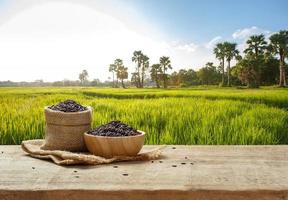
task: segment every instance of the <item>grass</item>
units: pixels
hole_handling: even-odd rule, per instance
[[[0,88],[0,144],[20,144],[22,140],[38,138],[44,138],[45,121],[43,111],[43,106],[53,104],[66,99],[74,99],[85,105],[90,105],[94,108],[93,119],[93,127],[116,119],[130,124],[138,129],[147,132],[146,144],[288,144],[288,89],[264,88],[255,90],[228,88],[223,89],[208,87],[200,87],[188,89],[171,89],[167,90],[157,89],[109,89],[81,88]]]

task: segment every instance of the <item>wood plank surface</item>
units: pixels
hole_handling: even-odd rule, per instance
[[[258,200],[288,200],[288,146],[189,146],[167,146],[163,152],[164,157],[159,160],[142,162],[126,162],[94,166],[59,166],[49,161],[32,158],[26,155],[19,146],[10,146],[0,145],[0,199],[29,199],[46,200],[83,199],[88,200],[93,199],[126,200],[143,199],[176,200],[180,199],[211,200],[226,200],[230,199],[243,200],[249,199]],[[157,146],[145,145],[143,151],[148,150]]]

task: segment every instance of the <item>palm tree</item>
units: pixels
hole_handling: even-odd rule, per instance
[[[143,54],[141,60],[141,65],[142,65],[141,70],[142,74],[141,72],[141,88],[145,87],[144,86],[145,71],[149,68],[149,57]]]
[[[113,86],[114,87],[115,87],[114,78],[114,73],[117,72],[117,66],[114,64],[110,64],[109,68],[109,72],[112,72]]]
[[[136,69],[138,77],[137,75],[137,82],[136,87],[141,87],[140,75],[140,71],[143,54],[142,51],[134,51],[133,53],[132,62],[135,62],[137,65]]]
[[[221,85],[224,86],[225,70],[224,71],[225,59],[225,48],[224,43],[218,43],[214,49],[214,53],[217,59],[219,59],[221,68],[222,77],[222,81]]]
[[[279,67],[280,73],[279,86],[282,87],[286,86],[285,61],[285,59],[288,55],[288,31],[284,30],[283,30],[278,33],[273,34],[269,39],[270,39],[270,43],[269,48],[274,55],[279,54],[280,58],[280,63]]]
[[[117,72],[117,76],[121,81],[122,87],[125,88],[126,88],[124,84],[124,79],[127,79],[128,77],[128,68],[126,67],[123,66],[125,65],[122,65],[118,67]]]
[[[255,55],[255,58],[258,58],[259,55],[263,55],[265,50],[267,47],[267,42],[265,40],[265,36],[262,34],[259,35],[252,35],[246,42],[246,43],[248,46],[249,47],[244,50],[244,53],[251,55]]]
[[[118,82],[119,76],[118,78],[117,74],[119,67],[123,66],[123,61],[121,59],[117,59],[114,61],[116,76],[116,87],[118,87]]]
[[[83,70],[79,75],[79,80],[80,80],[82,85],[86,82],[89,75],[88,74],[87,70]]]
[[[236,48],[237,44],[235,43],[225,42],[223,43],[225,50],[225,54],[226,60],[228,64],[227,69],[227,85],[230,86],[230,64],[232,59],[234,58],[238,58],[239,56],[239,52]]]
[[[168,69],[172,69],[171,62],[169,57],[162,56],[161,58],[160,56],[160,64],[162,68],[163,74],[163,78],[164,88],[167,88],[167,75],[165,73]]]
[[[159,78],[159,74],[163,73],[162,72],[161,65],[159,64],[153,64],[151,67],[150,73],[152,81],[155,81],[156,83],[157,88],[160,88]]]

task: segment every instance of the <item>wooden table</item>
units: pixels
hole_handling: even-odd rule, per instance
[[[246,199],[261,200],[288,200],[288,146],[167,146],[163,153],[165,157],[160,160],[141,162],[118,163],[106,165],[92,166],[75,166],[65,167],[56,165],[49,161],[35,159],[28,156],[21,150],[20,146],[8,146],[0,145],[0,200],[12,199],[51,200],[80,199],[135,200],[139,199],[176,200],[181,199],[204,200],[242,200]],[[144,146],[145,151],[156,146]]]

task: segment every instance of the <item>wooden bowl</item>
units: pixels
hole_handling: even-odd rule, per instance
[[[137,130],[141,133],[141,134],[134,136],[113,137],[101,136],[97,136],[89,134],[85,132],[84,135],[84,139],[86,146],[90,153],[91,153],[97,156],[101,156],[106,158],[110,158],[116,156],[134,156],[138,154],[142,147],[144,143],[145,136],[145,132]]]

